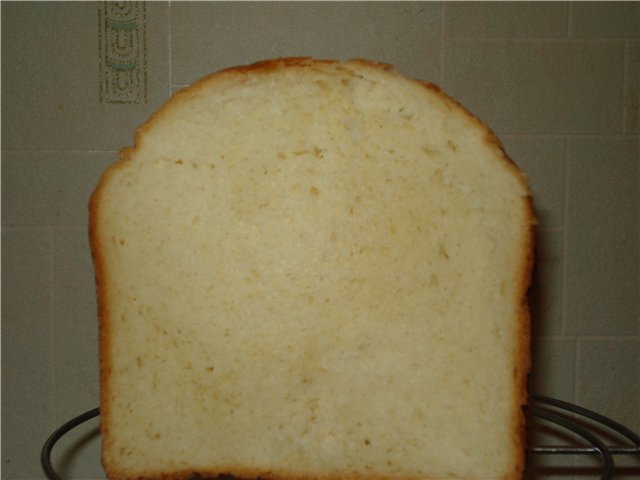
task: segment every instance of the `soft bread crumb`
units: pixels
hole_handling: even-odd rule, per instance
[[[215,74],[179,93],[139,131],[134,148],[123,151],[123,160],[107,171],[91,201],[91,230],[100,304],[103,460],[109,478],[188,478],[191,474],[281,478],[518,478],[523,467],[522,407],[528,362],[528,317],[524,297],[529,282],[532,214],[527,184],[486,127],[435,88],[402,77],[389,68],[361,61],[341,62],[284,59]]]

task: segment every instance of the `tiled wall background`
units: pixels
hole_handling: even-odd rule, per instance
[[[437,83],[489,124],[502,139],[509,154],[530,175],[540,222],[537,228],[538,259],[534,289],[534,391],[580,403],[640,431],[640,98],[640,3],[520,3],[148,3],[138,24],[144,25],[147,74],[147,102],[138,104],[99,103],[98,4],[93,2],[2,3],[2,479],[43,479],[38,459],[40,446],[52,429],[74,415],[98,405],[96,317],[92,268],[87,241],[87,200],[101,173],[120,147],[131,144],[133,131],[177,89],[212,71],[269,57],[303,55],[331,58],[366,57],[391,63],[404,73]],[[68,478],[102,478],[98,455],[99,441],[95,422],[66,439],[55,452],[57,468]],[[569,459],[543,461],[557,467],[536,469],[535,478],[593,478],[592,461]],[[622,462],[621,478],[639,478],[639,461]]]

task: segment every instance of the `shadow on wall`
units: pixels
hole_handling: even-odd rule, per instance
[[[540,233],[536,229],[536,255],[529,297],[532,321],[532,335],[531,339],[532,365],[529,386],[529,394],[550,395],[545,391],[543,378],[546,369],[544,365],[547,359],[544,353],[545,335],[560,331],[554,323],[560,320],[549,306],[554,303],[553,297],[559,293],[553,291],[553,282],[548,282],[548,272],[544,271],[549,260],[557,261],[557,254]],[[604,478],[604,460],[597,453],[576,455],[538,454],[530,453],[524,480],[536,480],[559,479],[574,480]],[[541,419],[531,417],[529,427],[529,448],[554,446],[591,447],[590,443],[572,432]],[[634,446],[625,438],[606,427],[575,414],[562,415],[596,436],[608,447],[630,447]],[[613,455],[614,471],[613,480],[627,480],[640,478],[640,454]],[[574,398],[559,398],[563,401],[574,403]]]

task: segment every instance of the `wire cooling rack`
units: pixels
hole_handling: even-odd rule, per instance
[[[621,424],[603,415],[571,403],[541,395],[532,395],[529,412],[532,417],[539,418],[572,433],[577,437],[582,439],[581,446],[532,446],[529,450],[532,455],[578,455],[599,456],[601,461],[601,480],[607,480],[614,479],[615,456],[640,455],[640,436]],[[614,445],[608,444],[613,436]]]
[[[621,424],[605,416],[571,403],[541,395],[531,395],[528,412],[531,417],[537,418],[570,432],[582,440],[579,446],[529,446],[528,453],[532,455],[578,455],[599,456],[601,461],[601,480],[614,480],[615,461],[614,457],[625,455],[640,455],[640,436]],[[41,452],[41,464],[45,474],[49,480],[63,480],[53,467],[51,460],[52,449],[58,440],[75,428],[100,414],[99,408],[94,408],[68,421],[53,432],[43,445]],[[615,444],[610,446],[612,434]]]

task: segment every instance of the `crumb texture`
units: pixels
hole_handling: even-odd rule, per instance
[[[440,92],[382,67],[362,62],[317,62],[309,60],[225,71],[205,79],[177,95],[138,132],[135,145],[104,176],[91,204],[92,244],[100,284],[103,435],[103,461],[111,478],[182,478],[188,472],[293,478],[517,479],[522,462],[521,407],[528,330],[523,298],[528,284],[531,219],[528,186],[485,126]]]

